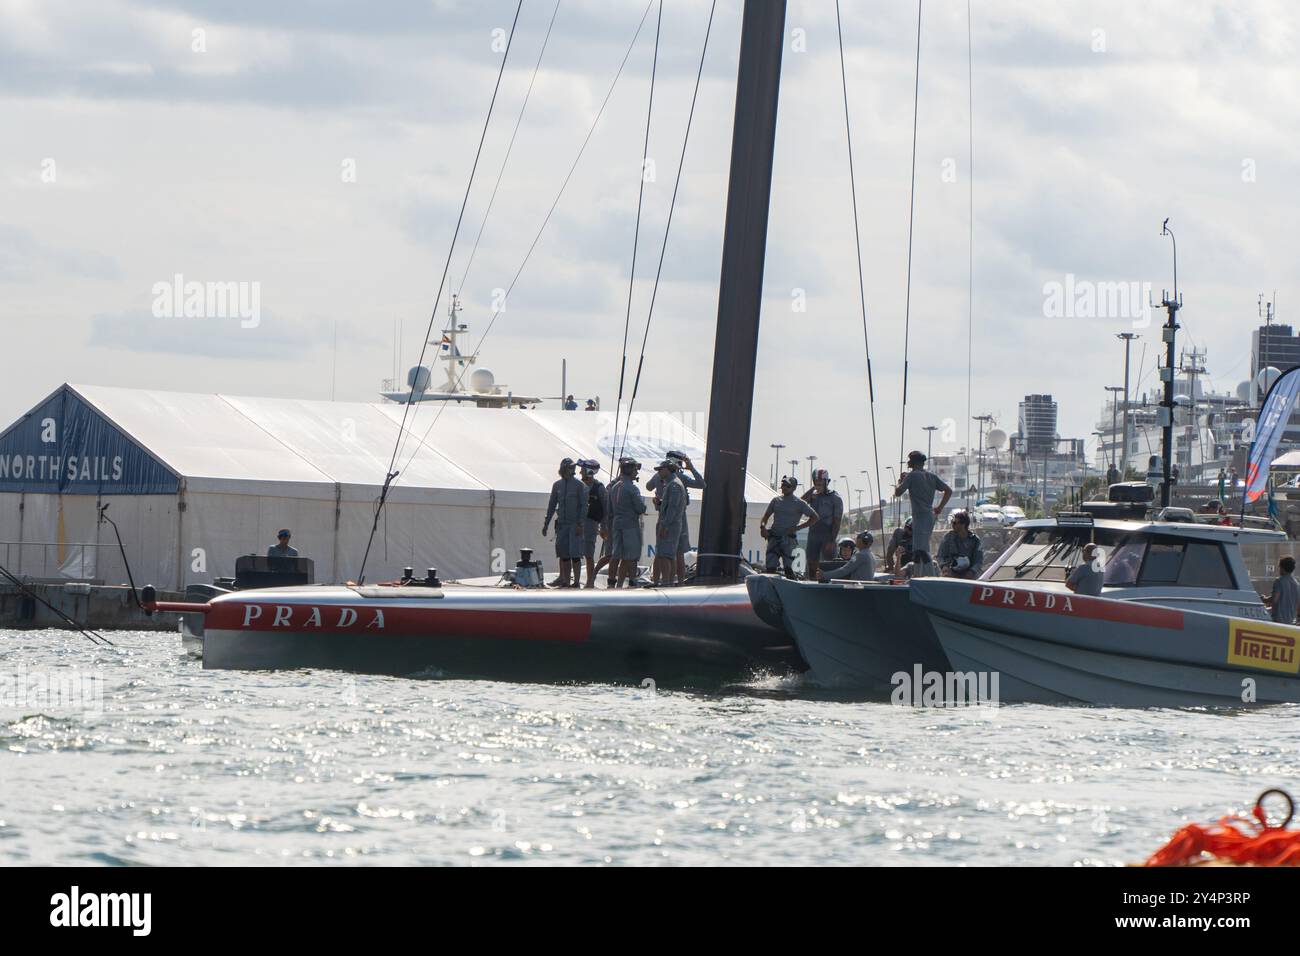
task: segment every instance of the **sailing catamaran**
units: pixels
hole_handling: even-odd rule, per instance
[[[239,591],[218,595],[206,603],[158,602],[147,596],[146,607],[184,615],[191,647],[201,645],[205,667],[240,668],[332,667],[365,672],[406,673],[432,668],[464,675],[549,680],[654,681],[658,684],[745,677],[755,671],[802,669],[790,639],[755,615],[742,579],[748,572],[742,558],[745,469],[749,441],[785,15],[785,0],[746,0],[743,14],[705,469],[709,481],[702,504],[697,572],[693,585],[661,590],[552,592],[505,583],[498,587],[440,584],[435,576],[394,586],[342,585]]]

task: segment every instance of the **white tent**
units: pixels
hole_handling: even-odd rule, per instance
[[[67,384],[0,435],[0,559],[9,569],[37,577],[91,578],[117,583],[126,579],[112,530],[96,522],[98,505],[106,503],[122,534],[136,581],[172,588],[231,575],[238,555],[264,552],[281,526],[293,529],[295,547],[315,561],[317,581],[340,581],[357,577],[403,416],[403,405],[244,397]],[[365,571],[368,581],[396,577],[403,568],[436,568],[446,578],[491,574],[513,564],[521,547],[533,547],[553,567],[553,548],[541,538],[541,524],[559,459],[589,457],[602,461],[608,481],[615,421],[610,413],[456,407],[427,402],[411,409],[392,484]],[[646,412],[633,417],[625,447],[645,463],[676,447],[703,463],[703,439],[671,415]],[[762,553],[756,523],[773,492],[751,476],[747,486],[746,552],[752,560]],[[694,535],[698,529],[699,493],[688,511]]]

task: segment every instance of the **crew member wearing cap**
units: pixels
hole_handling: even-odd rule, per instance
[[[862,531],[855,538],[845,537],[839,541],[839,557],[845,562],[841,567],[829,572],[820,572],[820,580],[847,580],[870,581],[875,579],[874,557],[871,550],[875,537],[868,531]]]
[[[953,513],[950,523],[951,527],[942,540],[938,552],[938,562],[943,576],[966,578],[977,578],[981,571],[984,555],[979,537],[971,531],[969,514],[962,509]]]
[[[1065,582],[1068,589],[1076,593],[1091,596],[1099,596],[1102,592],[1105,576],[1100,557],[1100,550],[1096,544],[1091,542],[1083,546],[1082,553],[1083,562],[1071,571]]]
[[[685,494],[685,504],[689,509],[690,499],[689,489],[703,490],[707,485],[703,477],[695,467],[690,457],[679,451],[667,452],[665,459],[674,462],[676,478],[682,484]],[[681,525],[681,532],[676,554],[676,573],[679,581],[684,582],[686,577],[685,556],[691,548],[688,522],[684,510]],[[649,480],[646,485],[647,490],[654,492],[660,487],[660,479],[657,471]]]
[[[596,549],[598,541],[608,542],[608,496],[606,486],[595,477],[600,469],[599,463],[591,459],[578,462],[581,472],[581,480],[587,490],[588,500],[587,510],[583,522],[583,551],[587,573],[587,589],[595,588],[596,574]]]
[[[793,556],[797,532],[814,524],[820,517],[812,507],[794,494],[799,482],[793,475],[782,478],[780,495],[772,499],[760,521],[760,535],[767,540],[765,565],[768,573],[775,573],[780,565],[786,578],[794,579]],[[766,527],[770,518],[772,522],[771,528]]]
[[[267,558],[295,558],[299,556],[298,550],[290,546],[291,532],[289,529],[283,529],[278,532],[277,536],[278,544],[268,547]]]
[[[655,583],[669,585],[682,582],[677,580],[678,568],[678,553],[682,537],[682,527],[686,518],[686,490],[681,480],[677,477],[677,467],[674,461],[666,458],[657,465],[658,484],[656,498],[660,502],[656,530]]]
[[[895,528],[891,535],[885,554],[885,564],[886,570],[899,570],[911,561],[913,542],[912,534],[913,524],[913,519],[909,516],[901,527]]]
[[[616,577],[613,586],[620,587],[626,582],[630,584],[636,578],[638,561],[643,553],[643,539],[642,516],[648,511],[637,481],[640,463],[631,458],[624,458],[619,462],[620,474],[618,479],[612,482],[608,490],[611,533],[611,568],[616,568]]]
[[[843,500],[836,492],[830,489],[830,474],[825,468],[812,472],[813,487],[801,497],[818,512],[819,520],[809,528],[807,543],[807,577],[811,580],[819,580],[820,561],[832,558],[832,546],[839,534],[844,508]]]
[[[542,531],[546,537],[551,520],[555,518],[556,542],[556,553],[560,566],[560,575],[555,587],[580,587],[580,564],[583,554],[583,520],[586,516],[588,504],[588,489],[575,475],[575,463],[573,459],[565,457],[559,465],[559,480],[553,484]]]
[[[900,480],[894,492],[894,497],[901,497],[905,492],[909,493],[913,523],[913,549],[929,552],[935,520],[951,498],[952,490],[941,478],[925,469],[926,455],[918,451],[912,451],[908,456],[909,471]],[[942,499],[936,508],[934,502],[935,493],[942,491]]]

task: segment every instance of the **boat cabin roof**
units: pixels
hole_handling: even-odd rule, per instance
[[[1129,520],[1101,518],[1089,521],[1081,518],[1062,520],[1055,518],[1040,518],[1018,521],[1015,525],[1016,530],[1029,530],[1049,528],[1092,528],[1127,534],[1145,534],[1207,541],[1262,544],[1283,542],[1289,539],[1284,532],[1271,529],[1172,521]]]

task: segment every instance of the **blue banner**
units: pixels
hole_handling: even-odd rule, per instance
[[[15,492],[81,494],[176,494],[180,484],[175,474],[65,385],[0,436],[0,491]]]
[[[1276,453],[1277,447],[1288,424],[1300,387],[1300,366],[1296,366],[1280,376],[1270,388],[1261,406],[1261,411],[1256,426],[1248,464],[1244,494],[1246,502],[1253,502],[1266,492],[1271,463]]]

